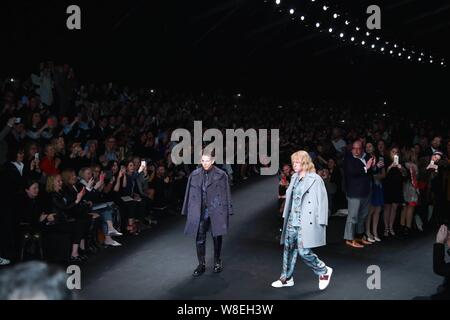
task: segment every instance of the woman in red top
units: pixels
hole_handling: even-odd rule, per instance
[[[50,176],[56,175],[60,173],[60,171],[58,168],[61,162],[60,158],[55,158],[55,151],[54,147],[50,144],[45,146],[45,157],[41,160],[40,165],[41,170],[45,175]]]

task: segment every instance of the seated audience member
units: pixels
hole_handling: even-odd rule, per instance
[[[114,137],[110,137],[105,140],[105,149],[104,154],[98,159],[103,162],[114,161],[118,161],[119,159],[119,154],[117,151],[116,139]]]
[[[76,220],[68,215],[81,203],[85,193],[84,189],[78,193],[74,201],[70,201],[63,191],[63,182],[60,174],[47,177],[46,190],[50,198],[50,213],[41,215],[39,221],[43,232],[48,232],[70,234],[72,246],[70,262],[79,262],[86,258],[79,254],[79,249],[85,250],[83,237],[86,233],[89,227],[84,220]]]
[[[102,173],[97,183],[95,180],[91,168],[85,167],[80,170],[79,176],[80,178],[80,186],[84,187],[86,191],[85,196],[85,200],[89,202],[91,206],[90,211],[100,214],[103,222],[103,231],[105,238],[104,244],[108,246],[120,246],[121,244],[110,237],[115,236],[121,236],[122,234],[115,229],[113,225],[113,216],[114,212],[110,205],[104,200],[102,191],[104,186],[105,175]]]
[[[53,145],[49,144],[47,144],[45,148],[45,155],[43,159],[41,160],[40,164],[40,168],[43,173],[47,176],[49,176],[56,175],[60,173],[60,171],[59,167],[61,163],[61,159],[56,157],[55,149],[54,149]]]
[[[150,183],[149,187],[152,191],[151,196],[153,200],[153,207],[160,208],[166,207],[168,203],[167,194],[169,188],[171,183],[170,178],[166,173],[166,169],[164,165],[159,165],[157,168],[155,177]]]
[[[24,160],[24,155],[25,153],[23,147],[13,147],[8,150],[8,160],[4,166],[4,170],[6,181],[4,181],[8,186],[8,190],[11,195],[15,196],[19,195],[22,191],[26,181],[27,177],[29,177],[29,168],[25,167]]]
[[[61,169],[65,169],[69,168],[74,169],[76,173],[77,172],[83,167],[88,166],[90,165],[90,161],[86,158],[85,153],[81,146],[81,142],[73,142],[70,147],[70,153],[64,158],[62,162]]]
[[[118,193],[114,191],[114,187],[119,174],[120,167],[118,161],[109,161],[106,167],[105,174],[105,185],[102,191],[104,195],[106,201],[114,201],[112,202],[117,203],[119,202],[119,198]]]
[[[90,165],[97,164],[99,163],[98,150],[98,144],[96,140],[88,140],[86,144],[85,151],[85,157],[87,161]]]
[[[59,137],[52,139],[52,144],[54,148],[55,152],[55,157],[62,159],[64,159],[66,156],[66,145],[65,138],[63,137]]]
[[[450,248],[450,234],[447,225],[441,225],[436,237],[436,243],[434,244],[433,259],[433,270],[435,274],[439,275],[444,277],[444,282],[437,293],[430,298],[438,300],[442,299],[446,300],[450,299],[450,263],[446,263],[445,258],[445,243]]]
[[[40,167],[40,160],[39,147],[37,143],[31,142],[26,145],[25,149],[25,153],[24,162],[25,168],[29,168],[29,172],[27,178],[35,180],[40,181],[40,180],[42,173]]]
[[[59,267],[49,265],[42,262],[32,261],[17,265],[7,270],[3,271],[0,275],[0,300],[70,300],[74,299],[74,295],[73,290],[69,290],[67,284],[67,273]]]
[[[134,235],[138,235],[139,231],[137,222],[145,216],[145,204],[143,203],[138,191],[136,182],[137,174],[135,170],[133,161],[128,161],[125,166],[121,167],[114,189],[120,196],[118,203],[122,217],[123,217],[122,221],[126,221],[128,224],[126,228],[128,233]]]

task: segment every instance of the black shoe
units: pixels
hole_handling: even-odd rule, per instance
[[[82,258],[81,260],[80,256],[75,257],[73,256],[70,257],[68,262],[71,263],[80,263],[82,262]]]
[[[195,277],[197,277],[203,274],[204,273],[206,268],[204,264],[201,264],[194,270],[193,275]]]
[[[79,257],[81,261],[86,261],[88,260],[88,256],[84,253],[79,253],[79,254],[78,258]]]
[[[223,266],[221,261],[214,264],[214,270],[213,268],[214,273],[219,273],[223,270]]]

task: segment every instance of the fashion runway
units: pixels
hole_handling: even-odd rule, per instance
[[[424,234],[413,238],[388,240],[360,249],[347,248],[342,240],[345,218],[340,217],[330,218],[327,235],[327,246],[314,250],[325,263],[335,269],[329,286],[324,292],[318,291],[318,277],[298,259],[294,275],[295,287],[275,289],[270,286],[281,275],[282,249],[277,239],[279,224],[277,217],[277,179],[273,177],[258,177],[233,189],[232,194],[234,214],[231,218],[229,235],[224,237],[223,250],[224,271],[219,274],[212,273],[212,237],[207,235],[207,269],[204,275],[194,279],[191,274],[197,265],[195,238],[182,234],[186,217],[174,216],[163,219],[158,225],[136,237],[124,239],[122,247],[105,249],[81,266],[82,288],[79,293],[80,299],[290,299],[411,299],[417,296],[429,296],[435,292],[442,279],[432,273],[432,252],[435,234]],[[371,290],[367,289],[367,267],[377,265],[381,270],[381,290]]]

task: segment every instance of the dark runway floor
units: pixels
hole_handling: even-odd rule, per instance
[[[183,234],[185,218],[181,216],[173,216],[163,220],[160,224],[136,237],[123,239],[124,246],[117,248],[108,248],[91,258],[82,268],[82,289],[79,294],[82,299],[306,299],[411,299],[417,296],[432,295],[443,279],[434,275],[432,269],[432,248],[435,234],[424,234],[408,239],[392,239],[361,249],[353,249],[345,246],[342,238],[345,218],[330,218],[328,230],[328,246],[314,250],[321,259],[335,270],[329,287],[323,292],[318,291],[318,278],[298,258],[295,276],[295,287],[275,289],[269,285],[281,275],[282,247],[275,238],[278,234],[277,209],[277,182],[275,177],[260,177],[234,188],[232,195],[235,215],[231,217],[230,234],[224,238],[223,256],[224,272],[213,275],[211,266],[212,242],[209,236],[207,256],[207,272],[201,278],[193,278],[191,274],[197,264],[194,239]],[[367,267],[377,265],[381,270],[381,290],[371,290],[367,289]]]

